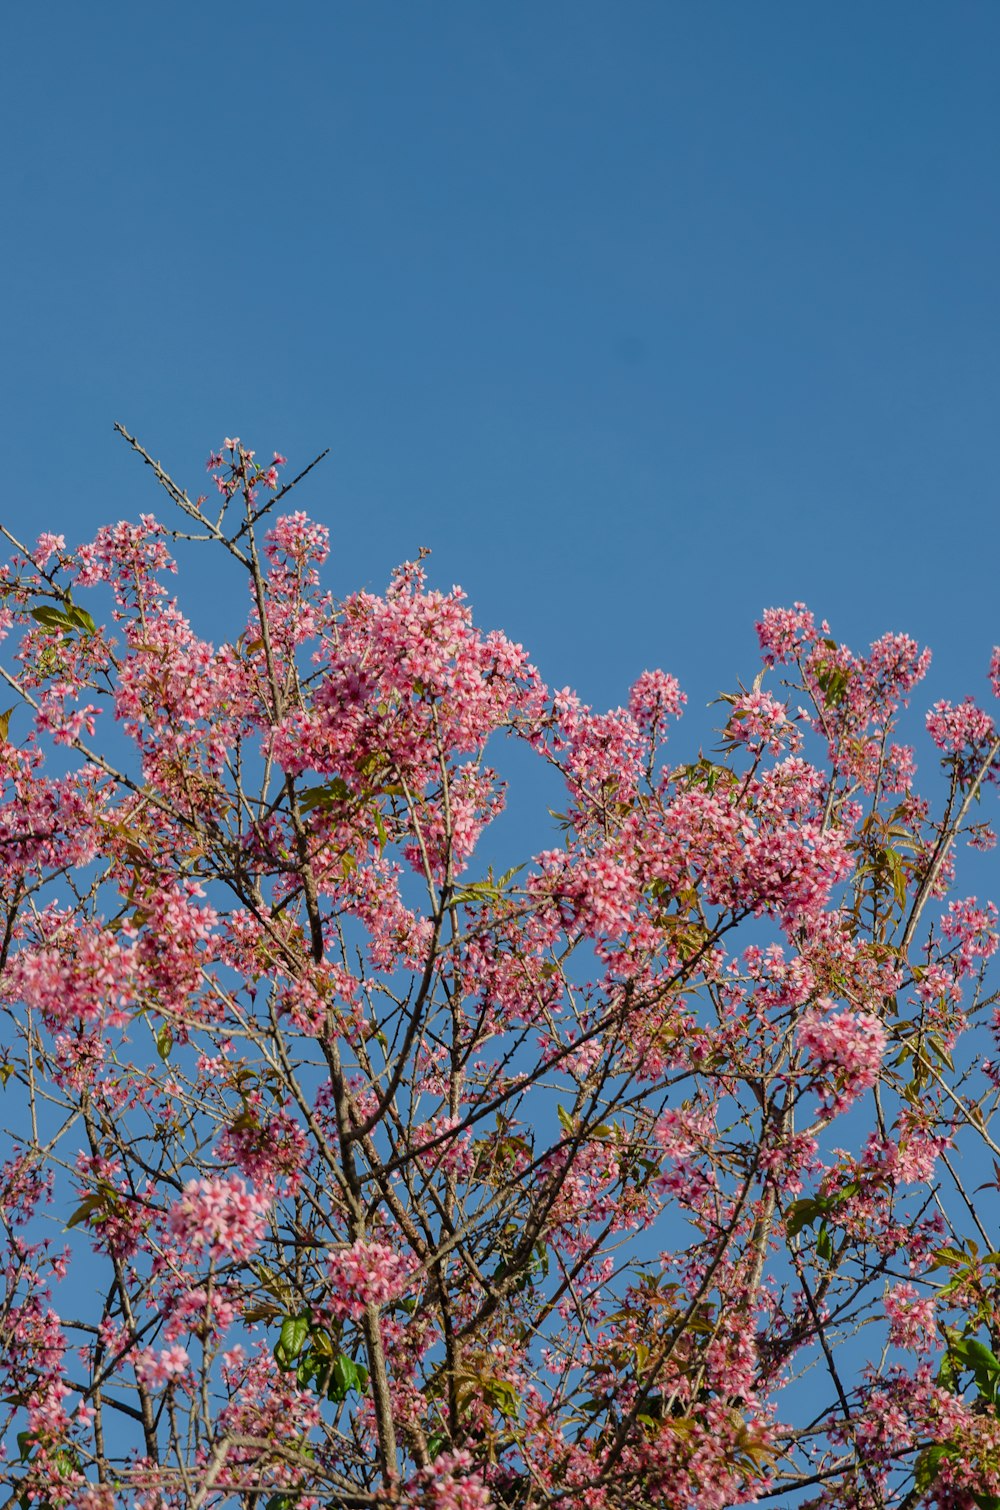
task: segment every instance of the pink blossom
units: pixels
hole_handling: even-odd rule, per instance
[[[185,1185],[183,1199],[170,1207],[167,1219],[167,1231],[184,1245],[184,1249],[195,1255],[206,1249],[213,1260],[244,1257],[259,1245],[264,1235],[269,1202],[264,1196],[251,1192],[240,1177],[206,1178],[191,1180]]]
[[[996,952],[1000,938],[997,927],[998,910],[995,904],[989,902],[983,907],[978,904],[975,896],[962,900],[954,900],[949,903],[947,914],[941,919],[941,933],[957,951],[958,966],[962,974],[971,973],[980,961],[988,959]]]
[[[786,664],[815,642],[817,635],[814,619],[804,603],[797,602],[792,609],[767,609],[756,626],[760,644],[766,665]],[[824,623],[822,628],[825,633],[827,627]]]
[[[327,1270],[330,1288],[328,1305],[335,1316],[360,1318],[368,1304],[383,1305],[405,1293],[414,1267],[413,1260],[380,1242],[368,1242],[359,1239],[353,1245],[339,1250],[330,1257]]]
[[[629,697],[629,709],[643,733],[650,734],[655,730],[662,731],[662,725],[666,717],[680,717],[687,699],[675,677],[658,670],[643,672],[633,685]]]
[[[932,1296],[922,1297],[915,1286],[907,1282],[900,1282],[884,1297],[884,1308],[890,1323],[890,1340],[895,1346],[921,1352],[934,1344],[936,1330],[934,1300]]]
[[[832,1002],[822,1000],[804,1016],[799,1027],[799,1044],[806,1054],[827,1076],[827,1093],[837,1111],[843,1110],[863,1090],[873,1085],[877,1079],[887,1040],[885,1030],[879,1019],[868,1013],[848,1011],[829,1014],[821,1009],[832,1007]]]
[[[27,1401],[28,1424],[30,1431],[41,1437],[57,1440],[65,1434],[70,1424],[70,1419],[62,1403],[72,1392],[62,1381],[53,1379],[32,1390]]]
[[[734,698],[726,730],[729,738],[748,747],[753,752],[770,751],[776,753],[786,746],[794,750],[801,742],[801,735],[789,721],[785,707],[768,693],[759,690]]]
[[[162,1350],[146,1349],[139,1353],[135,1362],[136,1374],[146,1386],[153,1388],[176,1382],[186,1374],[190,1364],[190,1359],[185,1349],[177,1344]]]
[[[976,706],[972,698],[968,698],[957,706],[940,700],[926,716],[926,726],[935,744],[946,753],[960,754],[970,749],[978,749],[991,743],[996,737],[995,725],[991,717]]]
[[[428,1510],[492,1510],[493,1502],[486,1486],[477,1472],[472,1455],[465,1450],[439,1454],[431,1466],[421,1474],[423,1492],[420,1503]]]
[[[970,809],[995,722],[973,704],[939,704],[927,722],[953,778],[934,807],[914,792],[915,760],[896,722],[929,660],[910,637],[892,632],[857,657],[802,605],[766,611],[758,628],[764,661],[785,669],[727,702],[721,749],[660,770],[655,752],[685,700],[673,676],[645,670],[620,708],[593,709],[568,687],[550,694],[520,643],[477,627],[463,591],[430,586],[422,559],[403,563],[387,587],[334,598],[322,584],[330,533],[301,511],[277,517],[255,498],[279,487],[279,471],[231,437],[208,458],[222,501],[241,500],[225,526],[244,596],[219,645],[201,639],[165,589],[170,532],[153,517],[109,526],[74,554],[53,534],[0,569],[0,628],[16,632],[0,749],[0,1096],[19,1145],[0,1171],[0,1368],[8,1443],[25,1423],[36,1439],[7,1474],[17,1494],[169,1510],[248,1495],[315,1506],[337,1490],[418,1510],[478,1510],[526,1496],[580,1510],[650,1504],[718,1510],[805,1484],[827,1509],[868,1510],[918,1466],[927,1443],[947,1447],[926,1494],[954,1507],[1000,1483],[1000,1421],[936,1382],[937,1324],[982,1327],[981,1257],[963,1243],[967,1206],[930,1199],[981,1132],[980,1047],[959,1040],[995,1005],[986,967],[998,944],[997,910],[951,893],[958,837],[989,844],[988,815]],[[505,827],[504,749],[513,743],[553,786],[555,827],[525,850],[518,821]],[[827,1421],[788,1382],[872,1321],[871,1367],[826,1380]],[[110,629],[56,632],[31,612],[70,590],[114,596]],[[931,881],[919,938],[898,914]],[[385,1465],[384,1385],[395,1426],[396,1464]],[[870,1086],[879,1093],[840,1122],[836,1148],[828,1125]],[[887,851],[904,857],[893,902]]]
[[[61,555],[65,550],[65,537],[61,534],[42,532],[38,537],[32,556],[35,563],[40,570],[44,570],[53,556]]]

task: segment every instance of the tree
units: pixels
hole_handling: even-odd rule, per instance
[[[925,726],[946,775],[936,810],[916,793],[914,757],[894,733],[929,657],[904,635],[888,635],[857,657],[801,606],[762,615],[762,674],[724,700],[720,757],[667,763],[663,746],[685,699],[671,675],[647,671],[619,710],[597,715],[567,691],[550,693],[518,644],[475,628],[461,594],[430,591],[421,561],[403,564],[386,591],[335,601],[320,588],[328,534],[300,512],[279,513],[289,488],[235,438],[210,458],[219,504],[191,498],[123,431],[171,500],[172,528],[145,514],[72,551],[55,535],[20,543],[0,580],[11,709],[0,718],[3,1086],[11,1148],[2,1170],[4,1481],[18,1506],[361,1507],[705,1510],[756,1501],[838,1506],[1000,1506],[999,1258],[958,1158],[989,1148],[1000,1073],[982,1050],[997,1021],[984,973],[997,942],[995,909],[953,892],[957,842],[993,843],[976,806],[1000,759],[994,720],[971,701],[934,706]],[[540,854],[499,874],[481,861],[505,788],[486,758],[502,733],[527,745],[567,793]],[[219,649],[198,638],[165,586],[174,544],[215,552],[250,593]]]

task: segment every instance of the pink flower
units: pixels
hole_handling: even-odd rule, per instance
[[[264,1236],[269,1200],[250,1191],[243,1180],[237,1177],[192,1180],[186,1184],[183,1199],[169,1209],[166,1230],[184,1244],[193,1255],[206,1249],[213,1260],[244,1257],[258,1245]]]
[[[992,718],[976,706],[972,698],[968,698],[956,707],[945,701],[939,701],[926,716],[926,726],[935,744],[944,752],[957,754],[986,745],[995,738],[996,732]]]
[[[904,1282],[896,1285],[884,1298],[884,1308],[890,1323],[890,1340],[895,1346],[921,1352],[932,1345],[935,1339],[935,1307],[933,1297],[922,1297],[914,1285]]]
[[[414,1266],[413,1261],[380,1242],[369,1243],[359,1239],[351,1246],[334,1253],[328,1264],[328,1275],[331,1289],[330,1308],[334,1316],[360,1318],[368,1304],[383,1305],[405,1293]]]
[[[476,1472],[472,1455],[464,1450],[439,1454],[431,1466],[421,1474],[424,1490],[421,1502],[429,1510],[492,1510],[493,1502],[488,1490]]]
[[[820,1008],[833,1004],[823,999],[800,1021],[799,1044],[809,1058],[826,1073],[826,1093],[837,1113],[846,1108],[862,1090],[873,1085],[878,1076],[887,1041],[885,1030],[877,1018],[868,1013],[847,1011],[832,1015],[824,1015]]]
[[[752,752],[770,751],[777,754],[785,745],[795,750],[801,742],[799,731],[790,723],[785,707],[768,693],[758,690],[736,698],[725,731],[730,740],[747,745]]]
[[[818,637],[813,616],[802,602],[797,602],[792,609],[767,609],[756,626],[760,645],[763,651],[766,665],[784,664],[795,659],[797,655],[814,643]]]
[[[666,717],[680,717],[687,699],[675,677],[659,670],[644,671],[633,685],[629,697],[629,709],[641,730],[647,734],[660,727]]]
[[[39,569],[44,569],[53,555],[59,555],[65,551],[65,537],[61,534],[55,534],[43,532],[38,537],[32,558]]]
[[[179,1345],[175,1345],[158,1352],[147,1348],[137,1356],[135,1363],[135,1370],[140,1381],[148,1387],[154,1388],[172,1383],[183,1377],[189,1366],[189,1356],[185,1349]]]
[[[960,974],[970,974],[978,967],[978,963],[991,957],[996,952],[1000,938],[997,929],[998,910],[991,901],[981,908],[975,896],[950,902],[947,914],[941,919],[941,933],[956,949]]]

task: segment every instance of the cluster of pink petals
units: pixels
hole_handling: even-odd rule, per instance
[[[126,606],[145,599],[162,597],[163,588],[155,582],[155,572],[177,570],[164,544],[165,531],[152,514],[143,514],[138,525],[125,521],[101,529],[92,543],[79,546],[76,553],[79,565],[76,579],[79,586],[88,587],[100,582],[111,582],[120,604]]]
[[[167,1231],[181,1243],[181,1258],[196,1257],[205,1250],[213,1260],[244,1257],[260,1244],[266,1229],[266,1219],[270,1204],[267,1198],[250,1190],[240,1177],[192,1179],[185,1185],[182,1199],[170,1207],[167,1218]]]
[[[675,677],[660,670],[644,671],[632,686],[629,697],[629,710],[641,731],[648,735],[661,730],[665,717],[680,717],[687,699]]]
[[[329,554],[329,531],[323,526],[310,520],[303,511],[296,511],[277,520],[267,534],[265,542],[265,551],[270,561],[275,564],[281,557],[301,568],[308,566],[322,566]],[[285,459],[275,456],[275,461],[278,465]]]
[[[960,975],[972,973],[981,962],[993,956],[1000,942],[998,931],[998,908],[991,901],[982,907],[974,896],[965,899],[950,901],[947,912],[941,920],[941,933],[951,946],[957,948],[957,963]]]
[[[968,750],[974,750],[988,746],[996,738],[996,730],[993,719],[970,698],[955,706],[945,701],[938,701],[926,717],[926,726],[936,746],[947,754],[960,754]]]
[[[756,626],[759,641],[766,665],[787,664],[815,642],[818,636],[813,616],[804,603],[796,602],[792,609],[767,609]],[[824,633],[829,629],[825,623],[820,627]]]
[[[72,1392],[60,1379],[49,1379],[32,1391],[27,1401],[28,1428],[39,1437],[57,1440],[65,1433],[71,1421],[62,1403]]]
[[[237,1126],[226,1129],[216,1145],[216,1156],[222,1163],[235,1163],[245,1176],[259,1185],[275,1186],[281,1178],[287,1181],[286,1190],[296,1190],[301,1183],[303,1169],[308,1157],[308,1140],[301,1126],[283,1109],[260,1117],[244,1111]]]
[[[729,738],[745,745],[753,752],[769,751],[778,754],[785,746],[796,750],[801,743],[801,735],[788,718],[786,708],[776,699],[760,689],[738,697],[734,700],[726,731]]]
[[[297,1388],[295,1373],[280,1370],[274,1359],[272,1349],[258,1343],[257,1350],[248,1357],[240,1344],[222,1354],[222,1377],[230,1393],[229,1402],[219,1414],[217,1430],[266,1441],[285,1442],[306,1437],[319,1424],[321,1417],[317,1400],[311,1390]],[[242,1460],[253,1463],[254,1448],[249,1446],[234,1453],[227,1461],[235,1465]]]
[[[53,556],[59,556],[64,552],[66,543],[64,535],[47,532],[41,532],[38,537],[32,556],[34,564],[42,571],[48,565]]]
[[[885,1029],[879,1019],[871,1014],[846,1010],[838,1013],[823,1011],[833,1004],[823,998],[815,1008],[805,1014],[799,1026],[799,1045],[809,1059],[824,1071],[832,1074],[836,1082],[836,1092],[831,1092],[836,1110],[843,1110],[861,1091],[874,1085],[878,1076],[887,1041]]]
[[[135,1361],[135,1369],[137,1376],[147,1387],[156,1388],[175,1382],[184,1377],[190,1365],[189,1355],[183,1347],[176,1344],[159,1351],[149,1348],[138,1354]]]
[[[471,1454],[463,1450],[438,1454],[431,1466],[423,1471],[415,1485],[421,1510],[492,1510],[493,1501],[486,1486],[480,1478]]]
[[[414,1262],[381,1242],[369,1242],[359,1239],[349,1246],[335,1252],[328,1262],[329,1295],[328,1306],[335,1317],[359,1319],[369,1304],[384,1305],[404,1294],[409,1284]]]
[[[123,1023],[124,1009],[133,992],[134,950],[106,930],[78,925],[70,931],[62,926],[57,914],[50,914],[47,931],[53,942],[23,950],[10,962],[4,986],[41,1014],[54,1031],[78,1020]]]
[[[754,758],[654,770],[656,748],[685,696],[673,676],[648,670],[636,680],[626,707],[596,714],[568,689],[549,697],[522,646],[476,629],[462,593],[429,592],[419,564],[407,563],[384,596],[360,592],[338,606],[318,588],[330,536],[300,512],[277,519],[264,541],[264,578],[239,638],[217,650],[194,634],[156,578],[170,566],[162,528],[150,517],[103,531],[78,554],[77,586],[110,583],[118,603],[117,645],[84,631],[61,639],[32,626],[29,591],[13,597],[40,711],[23,751],[0,739],[0,863],[32,899],[36,876],[90,864],[98,854],[107,870],[73,913],[23,909],[4,974],[4,1001],[27,1005],[51,1034],[46,1065],[63,1095],[91,1085],[105,1127],[146,1115],[164,1147],[192,1132],[192,1151],[156,1167],[207,1170],[163,1211],[163,1187],[138,1188],[123,1132],[120,1163],[93,1153],[82,1164],[84,1217],[100,1248],[150,1284],[141,1294],[153,1317],[127,1326],[118,1305],[96,1334],[107,1357],[132,1365],[140,1385],[170,1390],[191,1379],[190,1334],[205,1347],[206,1379],[229,1392],[212,1428],[234,1439],[227,1469],[250,1483],[263,1461],[258,1446],[294,1442],[297,1453],[327,1407],[267,1341],[250,1359],[240,1346],[209,1368],[224,1332],[241,1319],[250,1270],[244,1262],[265,1244],[276,1270],[291,1265],[316,1322],[345,1348],[358,1341],[353,1324],[380,1307],[391,1395],[400,1423],[431,1430],[444,1350],[436,1308],[396,1302],[417,1293],[421,1265],[380,1212],[369,1152],[392,1131],[358,1132],[375,1241],[288,1247],[290,1216],[324,1134],[343,1134],[345,1093],[355,1122],[378,1110],[395,1054],[406,1069],[390,1116],[404,1116],[394,1200],[413,1203],[431,1241],[446,1208],[428,1201],[460,1191],[462,1241],[474,1252],[509,1195],[517,1232],[534,1191],[546,1193],[538,1251],[553,1258],[554,1338],[530,1331],[535,1278],[478,1321],[475,1265],[453,1286],[456,1335],[475,1339],[464,1355],[468,1369],[517,1384],[519,1420],[509,1437],[485,1435],[505,1406],[484,1388],[462,1403],[464,1440],[472,1451],[442,1452],[389,1495],[420,1510],[488,1510],[507,1473],[530,1473],[538,1494],[593,1510],[615,1510],[619,1484],[603,1471],[599,1397],[587,1422],[561,1411],[576,1385],[608,1394],[609,1420],[636,1400],[640,1339],[665,1334],[668,1288],[635,1287],[601,1241],[680,1213],[660,1279],[677,1278],[673,1291],[723,1297],[708,1329],[683,1337],[659,1384],[676,1390],[686,1423],[647,1421],[624,1442],[615,1471],[658,1503],[714,1510],[758,1492],[746,1443],[764,1443],[759,1309],[769,1281],[747,1276],[745,1245],[765,1208],[761,1185],[731,1204],[731,1138],[755,1138],[756,1176],[797,1195],[806,1175],[829,1197],[830,1226],[916,1276],[941,1236],[927,1217],[906,1231],[922,1192],[902,1188],[933,1181],[951,1115],[925,1086],[854,1160],[820,1133],[880,1076],[887,1029],[875,1014],[856,1009],[910,991],[922,1032],[947,1052],[965,1021],[958,1010],[962,976],[977,974],[998,946],[997,909],[953,901],[916,976],[854,913],[866,844],[903,833],[906,887],[917,889],[940,832],[911,791],[913,751],[891,742],[893,715],[928,668],[928,657],[907,635],[873,643],[866,659],[830,640],[803,604],[767,611],[757,629],[768,665],[796,663],[788,678],[814,710],[792,717],[777,698],[757,688],[730,700],[726,750],[740,744]],[[484,752],[490,739],[515,732],[566,780],[560,846],[539,854],[526,880],[441,891],[469,861],[506,795]],[[33,1430],[50,1436],[87,1423],[63,1408],[65,1346],[55,1314],[7,1300],[5,1369]],[[122,800],[106,770],[50,782],[35,772],[47,742],[69,742],[94,728],[84,688],[108,690],[143,777]],[[901,1389],[871,1387],[868,1412],[846,1424],[878,1475],[893,1453],[913,1453],[914,1401]],[[935,1303],[913,1284],[899,1283],[883,1299],[889,1341],[917,1353],[934,1350]],[[971,701],[937,704],[926,719],[939,750],[982,753],[996,737],[994,721]],[[769,1118],[754,1089],[795,1074],[822,1114],[796,1135]],[[279,485],[233,438],[209,460],[225,499]],[[269,1012],[280,1033],[308,1035],[300,1119],[271,1040]],[[41,1176],[12,1164],[1,1171],[7,1222],[26,1218],[42,1195]],[[220,918],[190,874],[224,875],[258,906]],[[538,1083],[557,1096],[570,1078],[574,1110],[545,1152],[546,1116],[531,1118]],[[358,1395],[343,1406],[354,1447],[376,1459],[374,1397]],[[142,1072],[119,1075],[118,1043],[107,1030],[151,1010],[142,1025]],[[281,771],[270,800],[232,804],[234,770]],[[579,1118],[593,1087],[629,1095],[610,1125],[588,1129]],[[1000,1425],[943,1403],[931,1429],[995,1435]],[[537,1365],[562,1378],[560,1401],[551,1392],[531,1420]],[[443,1284],[464,1275],[462,1249],[426,1259]],[[795,755],[802,730],[818,733],[830,759],[815,767]],[[343,1082],[313,1071],[336,1040],[346,1062]],[[726,954],[731,926],[762,940],[737,961]],[[318,1223],[340,1220],[336,1195],[316,1189]],[[797,1298],[773,1284],[775,1333]],[[304,838],[315,882],[308,918],[302,903]],[[7,1278],[31,1269],[30,1249],[12,1249]],[[60,536],[39,538],[38,562],[64,550]],[[721,1267],[708,1268],[707,1250],[724,1233]],[[165,1067],[155,1061],[145,1027],[152,1021]],[[1000,696],[1000,647],[989,675]],[[425,981],[407,997],[404,970]],[[936,871],[941,896],[950,882],[947,864]]]
[[[880,722],[896,709],[900,700],[905,701],[914,688],[926,675],[931,663],[931,652],[926,649],[920,651],[917,642],[907,635],[889,633],[871,645],[868,657],[862,664],[861,675],[865,695],[873,714]]]
[[[935,1304],[932,1296],[922,1296],[916,1287],[908,1282],[899,1282],[884,1297],[884,1309],[890,1324],[889,1334],[890,1340],[895,1346],[916,1351],[923,1351],[934,1344],[936,1332]]]
[[[168,1317],[164,1337],[171,1342],[192,1331],[204,1336],[208,1330],[219,1336],[226,1331],[237,1315],[237,1308],[224,1286],[216,1284],[210,1289],[203,1287],[180,1288],[174,1293],[167,1293],[160,1303],[160,1310]]]
[[[35,720],[36,730],[40,733],[49,733],[56,745],[72,745],[86,735],[93,736],[96,729],[95,721],[100,711],[95,704],[90,703],[66,707],[67,701],[76,699],[77,689],[73,682],[55,681],[49,685],[39,699],[39,705]]]

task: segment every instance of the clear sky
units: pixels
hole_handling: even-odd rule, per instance
[[[525,642],[551,684],[573,684],[594,705],[617,704],[645,665],[674,670],[698,704],[756,668],[753,623],[763,607],[804,598],[856,650],[885,630],[906,629],[935,648],[934,697],[980,691],[997,623],[997,418],[1000,395],[1000,8],[994,3],[696,4],[641,0],[441,0],[420,4],[327,0],[176,0],[168,6],[60,1],[4,7],[1,108],[4,163],[3,516],[25,531],[53,528],[79,540],[110,519],[162,507],[151,479],[111,431],[119,418],[193,491],[210,447],[228,433],[302,463],[327,445],[332,454],[296,501],[333,528],[335,589],[383,585],[392,564],[429,544],[436,583],[465,585],[481,621]]]

